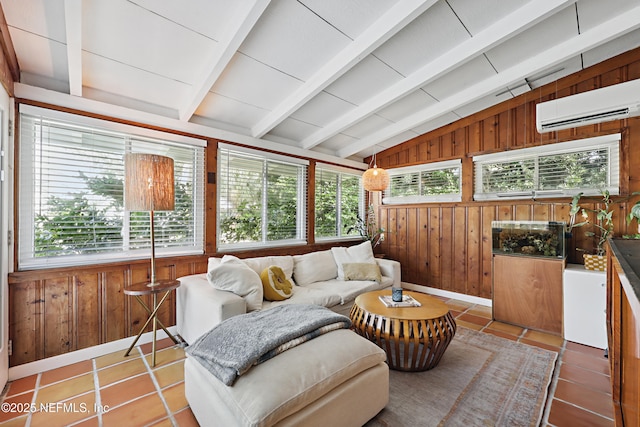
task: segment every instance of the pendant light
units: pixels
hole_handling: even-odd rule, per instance
[[[364,189],[368,191],[383,191],[388,187],[389,183],[389,175],[387,171],[381,168],[378,168],[376,162],[376,154],[374,154],[373,159],[374,168],[370,168],[365,171],[362,177]]]

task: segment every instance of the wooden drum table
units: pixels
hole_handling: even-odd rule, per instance
[[[418,292],[404,291],[404,293],[410,295],[420,303],[421,307],[386,307],[379,299],[379,295],[391,295],[391,290],[366,292],[357,297],[351,310],[350,315],[355,331],[376,344],[386,352],[388,365],[392,369],[404,371],[423,371],[436,367],[445,351],[455,334],[456,324],[454,319],[445,303],[433,297]]]

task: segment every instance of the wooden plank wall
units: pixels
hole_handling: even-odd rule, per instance
[[[621,150],[621,193],[626,194],[640,190],[640,118],[635,118],[540,135],[535,128],[535,105],[539,102],[629,80],[640,78],[640,48],[583,71],[416,138],[377,154],[377,163],[380,167],[389,168],[462,158],[462,203],[430,203],[406,205],[381,205],[378,198],[374,199],[381,224],[388,232],[379,251],[402,263],[402,281],[491,299],[491,221],[496,220],[510,220],[569,221],[569,199],[524,200],[497,202],[473,202],[473,168],[472,157],[476,155],[549,144],[619,132],[623,135]],[[576,248],[589,248],[590,244],[582,229],[575,229],[568,248],[568,262],[581,263],[581,254]],[[614,204],[615,232],[618,236],[627,232],[627,225],[624,219],[630,204],[618,197],[619,202]],[[595,208],[597,204],[584,204]]]

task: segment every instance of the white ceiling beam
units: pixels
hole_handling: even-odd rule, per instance
[[[306,149],[310,149],[332,137],[423,86],[433,81],[514,36],[540,22],[559,10],[575,2],[572,0],[542,0],[528,3],[495,23],[474,36],[426,64],[415,72],[372,97],[357,107],[302,140],[300,146]]]
[[[206,62],[205,70],[193,85],[185,103],[180,107],[178,112],[180,120],[187,121],[191,118],[210,90],[222,73],[240,46],[254,26],[269,4],[271,0],[255,0],[251,2],[247,1],[237,2],[239,10],[237,11],[216,48]]]
[[[421,14],[435,4],[438,0],[402,0],[385,13],[352,42],[315,73],[301,86],[276,107],[264,118],[253,127],[251,131],[254,137],[262,137],[307,102],[336,80]]]
[[[435,104],[418,111],[395,123],[364,137],[358,141],[336,152],[337,156],[344,158],[377,144],[470,103],[495,93],[530,76],[562,63],[571,58],[639,28],[640,28],[640,5],[566,41],[562,42],[547,50],[531,57],[524,61],[451,96],[446,98]]]
[[[69,85],[69,91],[71,95],[78,96],[82,96],[82,0],[64,0],[66,42],[68,67]]]

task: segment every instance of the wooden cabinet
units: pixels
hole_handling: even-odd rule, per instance
[[[562,287],[564,260],[560,260],[529,257],[501,255],[493,255],[493,316],[494,320],[517,325],[562,336],[563,292]]]
[[[607,311],[609,350],[609,357],[611,368],[612,395],[614,406],[615,426],[636,427],[640,426],[640,245],[640,240],[619,240],[615,239],[609,241],[607,272]]]

